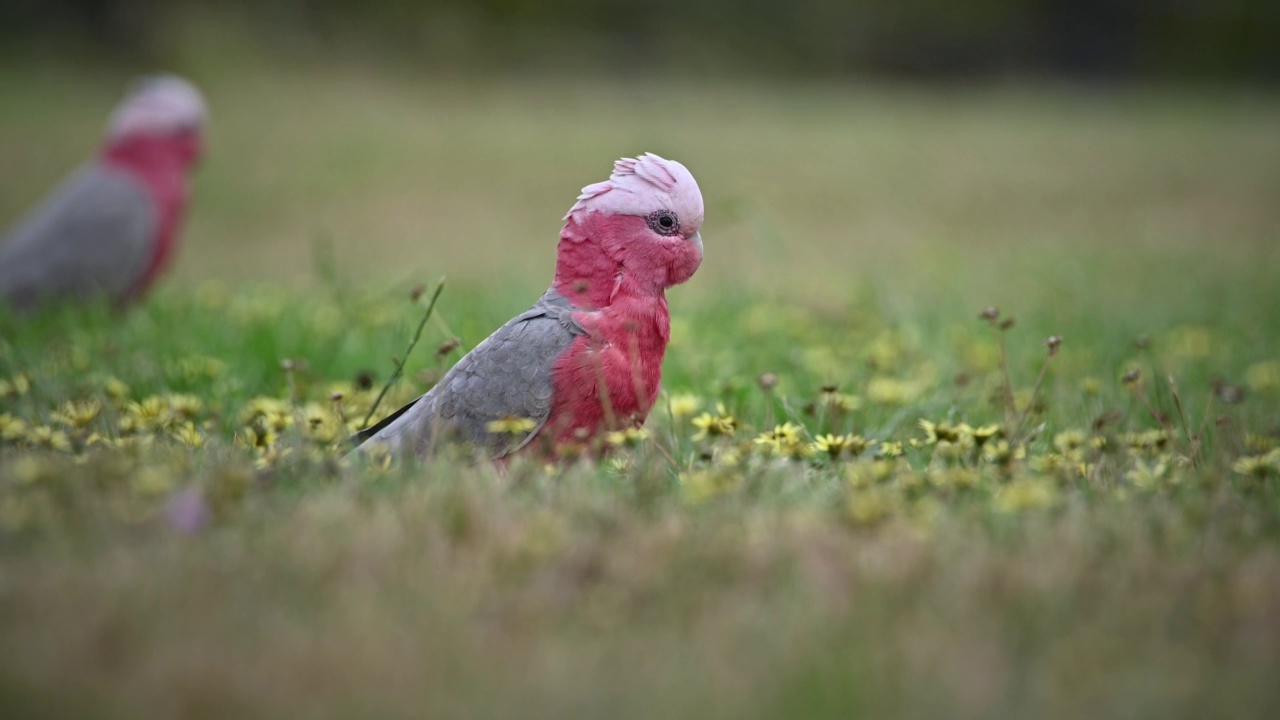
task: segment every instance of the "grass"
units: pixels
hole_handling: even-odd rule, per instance
[[[1270,100],[1161,91],[1104,94],[1025,88],[932,92],[887,88],[735,86],[420,80],[339,68],[232,75],[195,67],[216,114],[211,152],[174,280],[127,316],[83,309],[0,323],[0,698],[13,716],[584,716],[885,717],[1274,716],[1280,705],[1273,679],[1280,668],[1280,340],[1274,330],[1280,107]],[[650,149],[687,162],[708,198],[705,268],[672,296],[673,328],[661,409],[607,461],[554,468],[519,463],[505,473],[449,455],[417,467],[339,464],[334,447],[392,371],[423,311],[408,289],[447,273],[450,282],[384,411],[418,392],[459,355],[435,350],[453,336],[467,348],[534,299],[548,279],[558,221],[579,187],[602,176],[613,157]],[[0,84],[0,217],[12,217],[85,153],[119,78],[32,67],[11,69]],[[810,444],[827,434],[869,441],[860,456],[825,457]],[[1017,321],[1005,331],[977,316],[992,303]],[[1053,358],[1043,343],[1051,333],[1066,338]]]

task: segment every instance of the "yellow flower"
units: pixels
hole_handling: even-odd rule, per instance
[[[125,399],[130,395],[130,387],[115,377],[108,377],[103,383],[103,389],[107,396],[113,400],[118,401]]]
[[[737,419],[728,413],[723,404],[717,404],[717,414],[713,415],[707,411],[692,420],[693,426],[699,430],[692,438],[696,441],[705,439],[709,437],[713,438],[733,435],[737,428]]]
[[[1247,369],[1245,375],[1246,382],[1253,391],[1261,393],[1280,389],[1280,361],[1269,361],[1253,364]]]
[[[162,468],[153,465],[141,468],[134,477],[131,484],[134,491],[142,495],[154,497],[166,494],[174,487],[174,477]]]
[[[635,447],[650,436],[647,430],[639,428],[626,428],[618,431],[612,431],[606,434],[606,442],[611,445],[616,446],[620,446]]]
[[[945,467],[928,471],[927,478],[932,485],[941,488],[971,488],[976,486],[980,479],[977,473],[970,469],[961,467]]]
[[[83,428],[90,424],[99,414],[101,409],[100,403],[95,400],[78,401],[66,401],[54,415],[56,420],[69,427],[76,428]]]
[[[916,399],[919,395],[922,389],[919,384],[882,376],[876,376],[869,381],[866,388],[866,396],[873,402],[883,405],[904,405]]]
[[[944,422],[936,424],[922,418],[918,424],[926,432],[926,442],[930,444],[940,442],[958,443],[962,438],[968,426],[954,426]]]
[[[885,482],[901,469],[898,463],[902,461],[880,459],[871,461],[860,461],[847,466],[845,478],[850,487],[855,489],[868,487]]]
[[[846,504],[846,510],[851,520],[858,524],[866,525],[875,523],[888,517],[893,511],[896,499],[890,491],[877,488],[868,488],[856,491],[850,494]]]
[[[793,458],[803,457],[809,453],[810,449],[809,445],[803,442],[802,436],[803,428],[791,422],[787,421],[771,430],[760,434],[753,441],[765,454]]]
[[[22,397],[28,394],[30,390],[30,380],[25,374],[19,374],[8,380],[0,379],[0,398],[13,397]]]
[[[204,442],[203,437],[193,423],[187,421],[171,430],[172,437],[181,443],[192,448],[198,448],[202,446]]]
[[[896,458],[902,456],[904,452],[901,441],[886,441],[880,443],[880,453],[883,458]]]
[[[316,443],[325,444],[334,442],[342,433],[342,427],[338,416],[325,407],[317,403],[309,403],[302,411],[305,424],[303,430],[304,436]]]
[[[1280,448],[1262,455],[1246,456],[1239,459],[1232,465],[1232,470],[1239,474],[1262,478],[1273,476],[1280,476]]]
[[[1050,481],[1036,478],[1020,478],[1002,487],[995,497],[994,503],[997,511],[1008,514],[1049,508],[1057,502],[1057,492],[1055,487]]]
[[[971,430],[972,437],[977,445],[981,446],[1002,434],[1002,428],[997,424],[990,424],[980,426]]]
[[[697,396],[690,394],[678,394],[671,397],[669,401],[669,406],[672,416],[677,419],[693,415],[701,405],[701,401]]]
[[[1089,439],[1087,434],[1083,431],[1078,429],[1069,429],[1056,434],[1053,439],[1053,446],[1062,454],[1067,455],[1085,446]]]
[[[731,491],[740,484],[742,475],[737,471],[714,468],[706,468],[689,472],[681,473],[680,478],[681,487],[686,501],[692,503],[702,502],[712,497]]]
[[[170,409],[167,401],[163,397],[151,396],[139,402],[130,402],[125,409],[126,417],[133,421],[133,425],[137,430],[148,431],[156,430],[166,424],[170,418]]]
[[[199,397],[189,394],[182,394],[174,393],[166,396],[165,399],[169,405],[171,412],[175,415],[190,419],[194,418],[202,410],[203,402]]]
[[[1141,459],[1137,459],[1133,469],[1126,473],[1125,477],[1135,486],[1142,489],[1151,489],[1157,486],[1168,475],[1168,462],[1162,459],[1152,464],[1148,464]]]
[[[35,446],[66,452],[72,449],[69,437],[64,431],[54,429],[44,426],[33,426],[27,432],[25,438],[28,444]]]
[[[1090,397],[1099,395],[1102,389],[1102,383],[1098,378],[1090,376],[1083,378],[1080,382],[1079,387],[1082,394]]]
[[[27,430],[27,423],[21,419],[15,417],[8,413],[0,414],[0,440],[11,441],[16,441],[26,436]]]
[[[859,435],[852,434],[842,435],[827,434],[818,436],[812,445],[813,453],[825,453],[834,459],[845,453],[855,457],[859,455],[870,447],[874,443]]]
[[[829,392],[824,392],[820,395],[820,400],[834,410],[841,412],[850,412],[861,407],[863,402],[857,396],[833,391]]]
[[[816,437],[812,445],[813,452],[821,454],[824,453],[833,459],[837,458],[844,453],[847,447],[844,435],[823,434]]]
[[[485,427],[488,433],[517,435],[533,431],[539,425],[536,421],[530,418],[518,417],[513,415],[509,415],[502,418],[488,422]]]
[[[1015,461],[1025,458],[1025,449],[1021,446],[1012,447],[1006,440],[1003,439],[987,443],[983,448],[983,455],[989,461],[995,464],[1003,466],[1008,465]]]

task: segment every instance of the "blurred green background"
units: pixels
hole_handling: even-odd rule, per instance
[[[603,178],[615,157],[651,151],[686,162],[699,179],[708,204],[705,267],[684,294],[735,286],[819,298],[868,290],[900,303],[1018,304],[1028,290],[1057,292],[1085,316],[1185,288],[1163,303],[1204,316],[1206,298],[1241,288],[1240,275],[1263,276],[1277,265],[1280,100],[1276,98],[1280,18],[1274,5],[1242,2],[904,2],[691,3],[551,2],[121,2],[8,2],[0,10],[0,225],[8,226],[92,150],[110,108],[131,76],[162,67],[189,75],[206,90],[213,112],[209,147],[175,275],[180,284],[212,279],[295,283],[313,277],[313,247],[330,244],[343,272],[372,287],[447,274],[456,280],[500,283],[522,299],[547,283],[561,216],[582,186]]]

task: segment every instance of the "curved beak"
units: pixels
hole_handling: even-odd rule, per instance
[[[703,241],[700,232],[696,232],[695,234],[688,239],[688,241],[694,244],[697,248],[700,255],[703,253]]]

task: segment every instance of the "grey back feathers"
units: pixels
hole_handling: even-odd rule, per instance
[[[18,310],[29,310],[47,300],[84,299],[100,295],[117,302],[132,290],[150,263],[158,221],[156,208],[141,184],[126,172],[92,164],[76,172],[16,226],[0,245],[0,298]]]
[[[566,298],[551,289],[529,310],[510,320],[459,361],[429,392],[369,430],[361,449],[384,443],[394,451],[426,456],[442,443],[453,441],[468,442],[496,459],[516,451],[529,442],[545,424],[552,410],[552,370],[556,360],[584,330],[570,317],[575,310]],[[529,418],[536,426],[526,433],[489,432],[488,423],[510,417]]]

